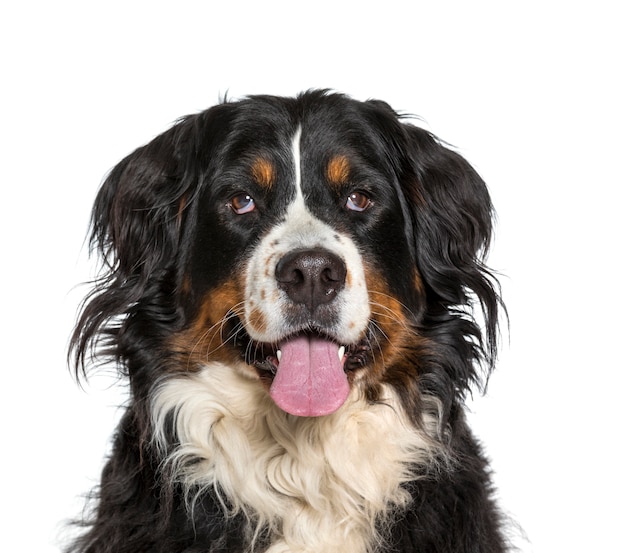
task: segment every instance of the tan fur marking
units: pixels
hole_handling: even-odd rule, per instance
[[[191,293],[191,285],[192,287],[191,279],[190,275],[186,274],[185,274],[182,279],[180,290],[183,295],[186,296]]]
[[[414,285],[420,296],[425,296],[426,292],[425,290],[423,281],[421,276],[417,268],[415,268],[414,271]]]
[[[350,163],[346,155],[336,155],[330,159],[327,168],[327,178],[331,185],[336,186],[340,186],[348,182],[350,175]]]
[[[262,157],[258,157],[253,163],[251,169],[253,177],[260,186],[267,188],[272,188],[276,177],[274,165],[268,160]]]
[[[177,215],[177,231],[180,232],[182,228],[184,212],[187,207],[187,197],[185,196],[180,200]]]
[[[389,292],[389,288],[385,279],[375,271],[366,269],[366,277],[373,319],[385,338],[374,349],[374,359],[373,370],[369,372],[368,380],[373,384],[376,380],[380,380],[388,367],[400,362],[406,355],[406,349],[409,344],[413,347],[417,344],[424,348],[428,348],[428,341],[415,333],[409,322],[403,304]],[[416,286],[420,280],[416,276]]]
[[[263,333],[267,331],[267,323],[262,310],[255,306],[250,313],[249,319],[249,323],[252,328],[259,333]]]
[[[347,287],[351,287],[352,285],[353,280],[352,273],[349,268],[348,268],[345,281]]]
[[[201,365],[209,361],[233,362],[239,359],[238,353],[231,348],[224,345],[227,337],[224,333],[224,325],[230,313],[241,314],[243,298],[242,294],[243,286],[234,280],[227,282],[206,294],[201,301],[201,305],[195,318],[185,329],[173,336],[171,343],[171,349],[178,354],[178,368],[185,371],[194,371],[199,369]]]

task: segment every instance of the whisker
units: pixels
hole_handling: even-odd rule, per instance
[[[375,341],[376,348],[379,351],[381,360],[384,365],[384,354],[383,349],[378,336],[379,332],[385,340],[389,341],[389,337],[387,335],[377,322],[371,319],[370,324],[371,326],[368,333],[367,339],[369,348],[372,352],[373,359],[375,360],[376,356],[373,341]],[[372,331],[375,329],[377,332]]]
[[[383,298],[387,298],[399,304],[402,308],[408,312],[412,311],[407,305],[400,301],[395,297],[389,294],[382,292],[374,290],[369,290],[369,294],[376,294],[383,297]]]
[[[218,321],[210,327],[204,330],[200,336],[196,340],[191,350],[188,355],[188,361],[187,368],[189,369],[194,353],[201,348],[205,351],[201,356],[208,361],[209,357],[225,345],[228,341],[232,339],[244,328],[240,321],[225,339],[224,334],[224,330],[229,321],[236,318],[243,313],[242,307],[244,302],[240,302],[234,306]],[[215,347],[213,347],[214,340],[219,337],[219,344]],[[219,332],[215,331],[219,326]]]
[[[372,308],[372,313],[372,314],[389,319],[403,327],[403,328],[409,330],[405,320],[401,317],[392,309],[381,303],[370,300],[369,304]],[[375,311],[373,308],[378,308],[382,311]]]

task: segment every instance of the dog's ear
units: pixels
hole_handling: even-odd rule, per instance
[[[145,283],[157,272],[171,265],[176,259],[186,212],[191,204],[210,157],[203,132],[205,113],[183,119],[146,145],[136,150],[115,166],[102,185],[96,198],[92,213],[91,248],[101,255],[107,266],[117,278]]]
[[[113,168],[98,192],[92,212],[90,250],[99,256],[104,265],[92,291],[85,300],[70,345],[70,360],[84,372],[86,360],[93,357],[122,359],[125,355],[120,351],[119,336],[123,333],[124,321],[140,317],[142,309],[160,310],[164,317],[176,292],[176,272],[182,265],[181,259],[184,249],[180,247],[186,220],[207,166],[210,155],[209,122],[212,114],[206,112],[182,120],[144,146],[133,152]]]
[[[416,263],[425,282],[432,312],[439,310],[442,318],[451,313],[462,314],[462,318],[470,317],[474,298],[480,302],[484,319],[484,341],[477,324],[466,325],[464,331],[479,342],[480,355],[491,368],[495,357],[500,300],[498,282],[483,263],[491,241],[494,213],[489,193],[483,180],[462,156],[445,146],[429,132],[411,125],[404,125],[408,139],[405,145],[405,170],[402,185],[409,204]]]
[[[109,269],[115,272],[117,278],[144,281],[172,255],[176,238],[176,205],[181,201],[180,178],[171,131],[158,137],[144,147],[138,149],[115,166],[99,190],[92,213],[92,225],[91,246],[101,254]]]

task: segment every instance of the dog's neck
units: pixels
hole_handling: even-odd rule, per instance
[[[208,365],[195,375],[169,379],[155,390],[152,406],[156,440],[167,457],[169,467],[188,491],[189,509],[202,490],[211,488],[224,497],[225,514],[243,513],[250,522],[250,542],[263,533],[271,535],[270,553],[337,551],[357,553],[369,552],[382,537],[375,530],[385,518],[405,506],[411,498],[401,485],[415,478],[414,466],[432,463],[438,452],[436,442],[406,420],[393,391],[385,389],[386,397],[375,405],[367,404],[355,385],[347,403],[333,415],[316,418],[299,418],[286,414],[276,407],[261,386],[245,374],[217,363]],[[166,437],[174,431],[177,445],[168,443]]]

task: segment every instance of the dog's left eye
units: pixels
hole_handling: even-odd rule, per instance
[[[360,212],[364,211],[369,208],[373,204],[369,197],[364,194],[360,192],[352,192],[348,197],[345,205],[347,209],[354,211]]]
[[[249,195],[245,193],[242,193],[235,196],[230,200],[229,204],[231,208],[235,213],[239,215],[251,212],[256,208],[255,200]]]

